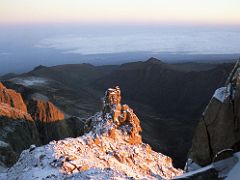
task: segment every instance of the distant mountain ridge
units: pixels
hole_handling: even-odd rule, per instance
[[[192,63],[170,64],[166,63],[155,58],[150,58],[149,60],[110,66],[95,66],[88,64],[72,64],[49,67],[38,68],[30,72],[15,77],[7,82],[15,83],[36,82],[35,84],[31,83],[27,85],[28,89],[38,92],[48,97],[53,103],[67,114],[82,117],[88,117],[102,108],[100,99],[103,95],[103,91],[109,87],[120,85],[125,98],[124,101],[132,106],[142,121],[143,135],[143,140],[151,145],[153,149],[164,153],[172,157],[178,166],[183,167],[188,150],[191,145],[191,140],[194,129],[202,112],[215,89],[223,85],[233,65],[232,63],[226,64],[210,64]],[[178,151],[177,148],[181,143],[182,151]],[[22,92],[23,95],[28,93]]]

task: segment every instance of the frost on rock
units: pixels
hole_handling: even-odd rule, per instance
[[[231,94],[230,91],[230,87],[222,87],[218,89],[217,89],[214,94],[213,97],[217,99],[218,100],[223,103],[230,95]]]
[[[0,140],[0,147],[7,148],[5,147],[9,147],[9,145],[10,144],[6,143],[5,142]]]
[[[116,88],[107,90],[104,100],[104,104],[103,111],[88,119],[88,132],[83,136],[75,138],[68,138],[64,140],[57,141],[53,141],[47,145],[29,150],[25,150],[21,155],[19,160],[8,172],[5,177],[7,179],[80,179],[165,179],[170,179],[183,173],[181,169],[175,169],[172,165],[172,159],[160,153],[154,152],[149,145],[142,142],[139,132],[141,132],[140,121],[130,108],[126,105],[121,105],[121,94],[120,90],[117,86]]]

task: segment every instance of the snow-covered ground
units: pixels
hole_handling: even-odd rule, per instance
[[[111,119],[103,119],[101,113],[99,113],[90,119],[94,125],[92,130],[83,136],[76,138],[68,138],[64,140],[57,141],[53,141],[47,145],[41,147],[33,148],[23,151],[18,162],[6,173],[0,175],[0,179],[7,180],[20,179],[18,180],[33,179],[63,179],[67,178],[72,179],[156,179],[169,179],[183,173],[183,170],[175,169],[172,165],[172,159],[160,153],[154,152],[149,145],[143,143],[135,144],[129,143],[128,125],[125,125],[120,128],[113,123]]]
[[[185,179],[190,178],[188,179],[195,177],[200,174],[204,174],[208,175],[209,172],[208,171],[212,169],[213,169],[218,173],[218,177],[219,179],[232,180],[239,180],[240,178],[240,152],[236,152],[238,153],[233,154],[233,156],[220,161],[215,162],[209,165],[204,167],[200,167],[200,168],[189,172],[175,178],[173,179]],[[205,177],[207,177],[206,175]]]
[[[235,164],[233,168],[231,168],[231,169],[228,173],[226,179],[227,180],[233,180],[237,179],[236,180],[240,179],[240,152],[236,153],[235,152],[234,157],[238,158],[237,159],[237,162]]]

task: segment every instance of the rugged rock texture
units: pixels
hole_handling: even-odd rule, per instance
[[[230,64],[214,64],[192,63],[168,64],[153,58],[144,62],[137,62],[114,66],[94,66],[87,64],[63,65],[45,68],[38,68],[31,72],[21,75],[17,75],[14,79],[8,80],[15,83],[12,88],[4,82],[5,86],[21,93],[23,97],[30,92],[21,92],[22,87],[16,88],[16,83],[21,84],[29,89],[47,96],[51,102],[67,114],[82,117],[89,117],[101,108],[101,102],[99,97],[102,97],[105,89],[109,87],[120,85],[124,99],[124,103],[130,104],[141,120],[141,126],[143,130],[142,135],[143,140],[151,145],[154,150],[168,155],[173,158],[174,163],[179,167],[183,167],[186,161],[188,151],[191,145],[192,136],[203,111],[216,88],[223,86],[226,78],[234,65]],[[181,151],[177,148],[181,146]]]
[[[6,87],[0,82],[0,148],[0,168],[6,166],[8,167],[14,164],[22,151],[27,148],[32,144],[40,145],[49,143],[52,140],[58,140],[63,139],[67,137],[76,137],[84,134],[84,122],[80,118],[74,117],[69,118],[65,119],[64,115],[56,106],[51,103],[47,97],[39,93],[36,93],[27,87],[14,84],[8,84],[11,88],[15,88],[22,93],[18,93],[14,90]],[[23,93],[24,101],[22,95]],[[25,102],[27,105],[26,107]]]
[[[88,126],[89,132],[82,136],[77,138],[70,138],[58,141],[54,141],[47,145],[42,147],[27,150],[22,153],[18,162],[5,174],[0,175],[1,179],[24,179],[28,178],[33,179],[37,178],[68,179],[145,179],[169,179],[182,174],[182,170],[173,168],[171,158],[167,157],[160,153],[154,152],[149,145],[142,143],[139,133],[141,129],[139,119],[127,105],[121,106],[120,102],[121,100],[120,90],[117,86],[116,88],[107,90],[104,100],[104,104],[103,111],[90,118]]]
[[[7,89],[1,82],[0,84],[0,115],[5,116],[9,118],[16,119],[21,119],[32,120],[32,118],[37,121],[44,122],[52,122],[60,120],[62,120],[65,118],[64,113],[59,110],[56,106],[45,97],[43,95],[35,93],[36,94],[31,95],[31,99],[25,101],[27,101],[27,107],[23,99],[21,94],[12,89]]]
[[[2,163],[2,165],[8,167],[12,166],[18,159],[21,152],[25,149],[29,148],[31,144],[41,145],[37,128],[34,122],[32,121],[28,121],[21,119],[14,120],[6,117],[0,117],[0,167]]]
[[[190,153],[190,158],[196,163],[202,166],[209,164],[214,160],[218,152],[223,151],[227,149],[231,149],[234,151],[240,151],[240,66],[238,62],[230,75],[226,84],[226,86],[218,89],[213,96],[202,117],[199,123],[194,137],[192,141],[192,147]],[[222,158],[226,157],[223,155],[227,153],[221,153]],[[219,157],[216,159],[219,160]]]
[[[9,118],[16,119],[21,119],[32,120],[32,119],[31,115],[28,114],[26,105],[25,104],[20,93],[18,93],[15,91],[11,89],[7,89],[1,82],[0,84],[0,116],[5,116]]]
[[[28,108],[29,112],[32,116],[34,120],[42,122],[52,122],[60,120],[62,120],[66,117],[64,117],[64,113],[59,110],[54,104],[49,101],[35,100],[31,100],[28,104]]]
[[[14,108],[9,105],[4,103],[0,103],[0,116],[7,117],[13,119],[19,119],[32,120],[32,119],[31,115],[18,109]]]
[[[178,65],[173,67],[172,64],[164,63],[156,59],[149,59],[148,61],[128,63],[122,65],[106,76],[105,76],[92,83],[92,88],[101,90],[118,85],[120,86],[125,98],[127,104],[131,103],[135,111],[142,122],[143,133],[142,133],[144,141],[150,144],[153,148],[155,150],[171,156],[178,167],[183,167],[186,161],[187,154],[191,146],[191,142],[193,134],[203,111],[216,88],[223,86],[230,72],[234,65],[230,64],[225,64],[219,65],[212,69],[206,70],[195,71],[191,68],[184,72]],[[179,151],[178,147],[181,147],[181,151]],[[198,67],[197,63],[194,67]]]
[[[109,114],[111,115],[114,122],[119,126],[126,124],[129,124],[131,128],[131,130],[129,132],[130,135],[129,142],[133,144],[142,142],[141,136],[139,134],[142,130],[140,124],[140,122],[137,116],[134,114],[132,109],[127,105],[126,104],[122,105],[121,104],[121,91],[119,87],[117,86],[118,87],[108,89],[105,94],[103,112],[103,118],[107,118],[105,117]]]
[[[24,102],[20,93],[18,93],[15,91],[11,89],[7,89],[1,82],[0,85],[0,99],[1,103],[4,103],[9,105],[14,108],[18,109],[24,112],[27,112],[27,108]]]

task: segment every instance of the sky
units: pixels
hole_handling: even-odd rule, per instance
[[[240,13],[239,9],[240,5],[240,0],[0,0],[0,24],[24,24],[28,23],[32,24],[47,23],[107,23],[131,23],[142,24],[146,23],[157,24],[184,24],[221,24],[240,25]]]
[[[185,61],[216,60],[237,59],[240,54],[240,0],[0,0],[0,75],[10,72],[26,72],[41,64],[48,66],[70,63],[91,63],[95,65],[110,64],[122,64],[120,63],[140,60],[145,60],[152,56],[156,57],[164,61],[175,62]]]

